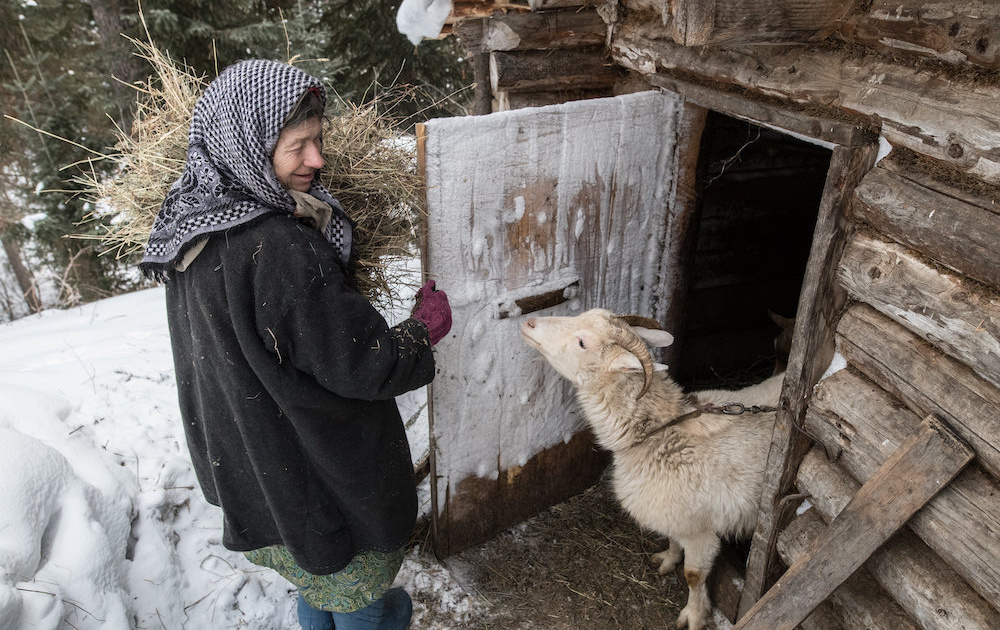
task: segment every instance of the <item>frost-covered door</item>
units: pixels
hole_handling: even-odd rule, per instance
[[[428,188],[428,231],[424,269],[451,298],[454,324],[450,335],[436,347],[438,373],[430,391],[432,495],[437,553],[449,556],[592,485],[606,464],[606,457],[596,450],[579,414],[570,387],[520,340],[519,327],[530,315],[568,315],[593,307],[657,317],[664,311],[664,253],[669,238],[668,216],[675,188],[676,156],[683,109],[680,98],[655,91],[480,116],[431,120],[424,126],[420,154]]]

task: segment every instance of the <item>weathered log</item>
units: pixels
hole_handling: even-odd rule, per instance
[[[564,8],[576,7],[593,6],[603,4],[604,0],[527,0],[528,4],[531,9],[536,11],[540,10]]]
[[[987,205],[974,205],[934,191],[904,177],[877,168],[868,173],[856,190],[855,214],[861,220],[894,239],[935,260],[944,264],[961,273],[996,287],[1000,288],[1000,216]]]
[[[893,2],[872,3],[868,13],[853,15],[842,21],[837,33],[842,39],[867,46],[880,51],[898,51],[911,53],[949,63],[969,63],[992,69],[1000,69],[1000,4],[987,0],[967,0],[956,2],[940,2],[936,0],[893,0]]]
[[[472,115],[483,115],[492,113],[494,96],[491,89],[489,76],[490,68],[490,61],[488,53],[481,52],[470,54],[470,59],[474,74],[475,90],[471,111]]]
[[[610,88],[602,89],[565,89],[550,91],[512,91],[502,90],[496,93],[492,106],[494,111],[506,111],[528,107],[538,107],[579,100],[609,97],[613,95]]]
[[[595,11],[553,11],[541,13],[523,13],[499,14],[489,18],[462,21],[453,29],[466,50],[477,52],[487,51],[542,50],[603,46],[606,38],[607,25]]]
[[[842,583],[822,605],[830,606],[841,620],[844,628],[865,628],[869,630],[919,630],[919,628],[894,600],[879,588],[870,574],[863,567]],[[825,534],[827,527],[815,510],[810,509],[795,518],[783,531],[779,538],[778,550],[785,562],[791,565],[806,555],[810,547]]]
[[[778,534],[790,517],[789,506],[783,500],[792,487],[799,462],[810,446],[810,440],[798,430],[813,388],[834,357],[834,325],[846,301],[846,293],[835,280],[837,262],[840,258],[846,239],[850,201],[855,186],[871,167],[876,154],[874,145],[856,148],[834,147],[818,214],[812,245],[803,281],[791,352],[767,461],[758,521],[754,531],[745,584],[740,603],[741,616],[757,601],[775,578],[774,563]]]
[[[515,0],[453,0],[452,10],[446,20],[446,24],[457,24],[464,20],[481,18],[511,12],[526,12],[531,9],[526,2],[519,2]]]
[[[847,146],[858,146],[875,142],[878,133],[871,129],[867,121],[859,119],[854,125],[841,119],[825,118],[778,106],[768,105],[737,94],[723,92],[679,79],[662,75],[653,75],[650,80],[653,85],[682,95],[687,99],[706,108],[749,122],[791,132],[833,144]]]
[[[909,521],[909,528],[961,575],[993,608],[1000,609],[1000,505],[995,498],[1000,495],[1000,484],[975,465],[967,468]],[[804,429],[825,446],[828,452],[837,456],[838,463],[859,482],[869,479],[914,429],[920,418],[894,403],[879,387],[866,383],[848,370],[843,370],[821,382],[805,419]]]
[[[879,118],[882,134],[893,146],[904,147],[953,165],[960,170],[995,184],[1000,183],[1000,112],[1000,85],[963,76],[952,76],[871,55],[848,51],[799,46],[746,47],[726,49],[706,47],[691,48],[658,38],[660,27],[626,21],[616,24],[610,47],[614,60],[620,65],[646,75],[661,74],[679,78],[700,76],[724,90],[746,89],[753,94],[822,109],[832,114],[843,111]]]
[[[660,0],[621,0],[629,10],[652,12],[658,16],[670,37],[678,44],[689,46],[732,44],[745,44],[818,41],[833,30],[854,4],[851,0],[674,0],[667,2]]]
[[[914,182],[921,186],[967,203],[997,212],[1000,207],[1000,186],[991,185],[940,162],[905,149],[893,148],[889,155],[879,162],[878,166],[899,176]]]
[[[995,385],[1000,386],[1000,301],[976,284],[956,275],[944,273],[920,259],[910,250],[898,244],[858,234],[848,244],[841,262],[839,278],[853,298],[869,304],[951,356],[970,366],[981,376]]]
[[[816,542],[737,623],[733,630],[769,630],[795,626],[852,574],[889,538],[956,476],[973,459],[973,452],[939,420],[930,415],[921,424],[918,431],[906,439],[864,484]]]
[[[1000,628],[1000,614],[971,589],[959,575],[910,531],[904,528],[871,556],[865,567],[903,609],[926,628],[932,627],[944,630],[962,630],[970,628]],[[819,448],[814,448],[804,459],[799,470],[798,483],[799,489],[810,494],[810,501],[826,522],[832,521],[857,491],[859,484],[847,473],[828,459]]]
[[[675,343],[661,350],[660,359],[668,365],[675,365],[686,342],[683,325],[690,285],[693,281],[692,265],[697,243],[700,211],[698,199],[700,149],[708,113],[707,109],[685,102],[680,120],[677,138],[675,188],[670,197],[673,201],[668,208],[666,220],[672,237],[665,242],[660,267],[664,282],[670,293],[662,297],[666,305],[662,323],[665,330],[674,331]]]
[[[602,52],[590,52],[574,50],[569,50],[554,54],[544,51],[490,52],[490,75],[493,92],[544,91],[553,91],[577,89],[600,89],[611,88],[619,75],[618,70],[608,62]]]
[[[866,305],[856,305],[845,314],[838,326],[840,350],[852,365],[921,416],[935,414],[946,420],[975,451],[980,464],[995,477],[1000,478],[1000,425],[997,421],[997,411],[1000,407],[1000,391],[977,375],[966,365],[944,355],[905,328]]]

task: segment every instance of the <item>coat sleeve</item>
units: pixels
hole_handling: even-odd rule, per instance
[[[287,362],[298,371],[311,375],[323,387],[342,397],[367,400],[389,399],[428,383],[434,376],[434,360],[426,326],[411,318],[392,328],[366,298],[352,287],[334,249],[316,232],[294,221],[284,221],[279,234],[270,232],[254,256],[252,272],[257,326],[261,341],[277,361]]]

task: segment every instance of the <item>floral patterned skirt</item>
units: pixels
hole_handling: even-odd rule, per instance
[[[341,571],[328,575],[313,575],[298,566],[287,549],[280,544],[243,553],[250,562],[275,570],[298,588],[300,594],[312,608],[328,612],[347,613],[365,608],[381,598],[391,586],[401,566],[404,555],[403,549],[389,553],[374,551],[361,552]]]

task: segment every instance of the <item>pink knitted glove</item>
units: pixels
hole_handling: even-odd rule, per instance
[[[445,292],[437,290],[435,286],[435,281],[431,280],[418,290],[415,300],[415,306],[411,316],[425,324],[428,329],[430,341],[433,346],[437,343],[451,330],[452,320],[451,309]]]

